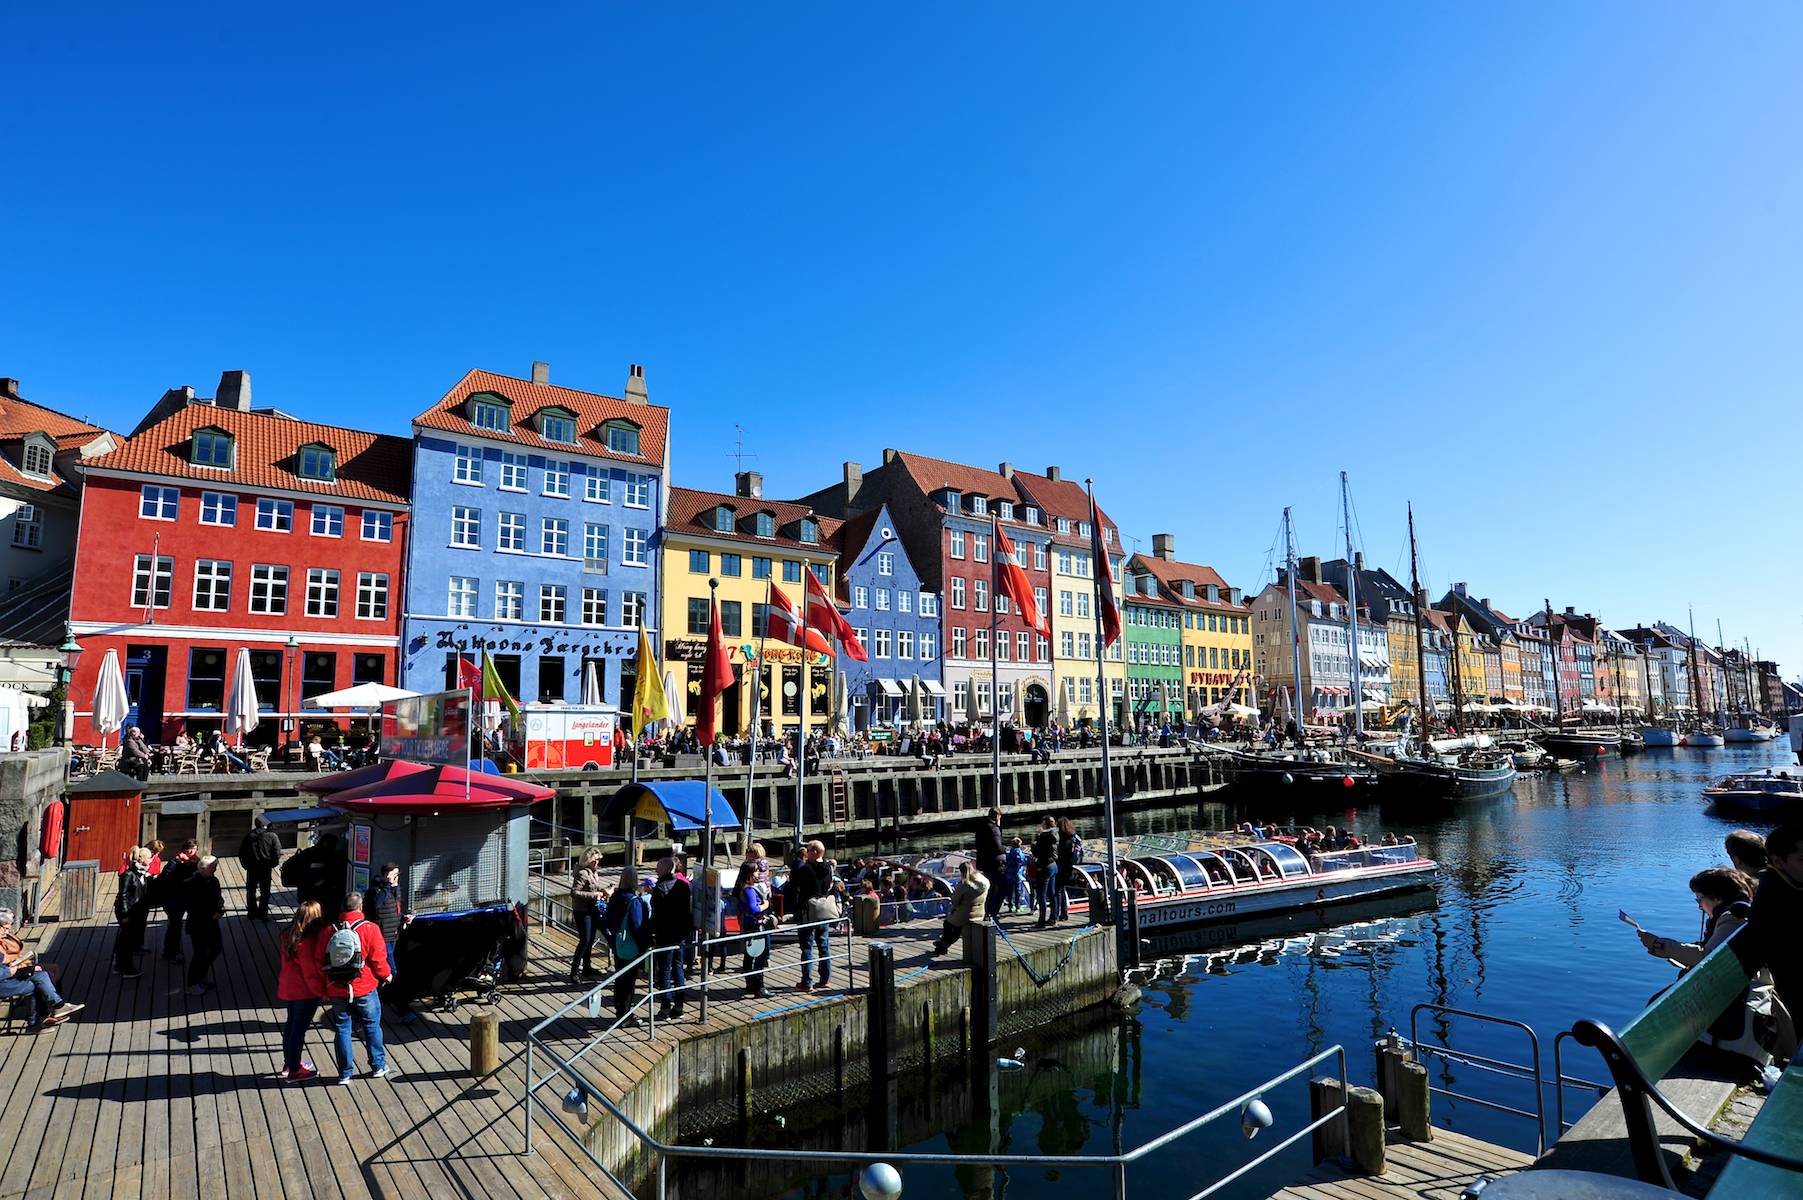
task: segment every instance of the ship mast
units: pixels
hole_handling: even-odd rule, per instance
[[[1410,548],[1411,590],[1411,607],[1414,613],[1418,678],[1418,693],[1421,715],[1421,744],[1425,747],[1430,718],[1425,673],[1425,648],[1424,621],[1421,602],[1422,594],[1419,578],[1416,539],[1411,502],[1407,507]]]
[[[1352,693],[1354,708],[1355,744],[1362,743],[1364,737],[1362,675],[1358,641],[1357,565],[1354,556],[1350,521],[1348,476],[1343,470],[1340,474],[1347,565],[1348,597],[1351,641],[1350,650]]]
[[[1696,638],[1694,630],[1694,608],[1687,608],[1689,624],[1689,652],[1692,683],[1693,712],[1697,730],[1703,727],[1702,719],[1700,670],[1696,650]]]
[[[1291,507],[1285,506],[1284,511],[1285,555],[1285,571],[1288,589],[1293,676],[1293,717],[1299,731],[1305,728],[1301,707],[1301,662],[1296,591],[1296,562],[1294,554],[1291,514]]]

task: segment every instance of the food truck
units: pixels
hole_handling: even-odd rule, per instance
[[[611,767],[614,761],[614,736],[619,723],[619,711],[611,705],[527,705],[521,707],[524,742],[523,762],[527,769],[597,769]]]

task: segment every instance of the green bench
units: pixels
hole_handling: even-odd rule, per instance
[[[1700,1036],[1741,995],[1751,977],[1729,941],[1704,958],[1618,1032],[1598,1021],[1580,1020],[1571,1031],[1578,1043],[1598,1049],[1611,1073],[1620,1112],[1597,1112],[1598,1122],[1624,1125],[1634,1173],[1642,1181],[1675,1190],[1661,1138],[1660,1112],[1690,1137],[1727,1152],[1732,1156],[1709,1195],[1737,1200],[1803,1196],[1803,1065],[1793,1065],[1782,1077],[1741,1141],[1720,1137],[1706,1128],[1733,1092],[1732,1084],[1694,1073],[1673,1077],[1674,1070]],[[1581,1133],[1562,1160],[1565,1139],[1537,1165],[1572,1168],[1583,1152]],[[1590,1117],[1570,1131],[1578,1135]]]

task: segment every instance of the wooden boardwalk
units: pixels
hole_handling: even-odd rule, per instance
[[[1480,1177],[1512,1174],[1531,1165],[1532,1156],[1436,1127],[1432,1142],[1404,1142],[1393,1129],[1386,1150],[1387,1172],[1382,1176],[1360,1176],[1330,1162],[1316,1167],[1299,1182],[1276,1193],[1271,1200],[1458,1200],[1461,1190]]]
[[[242,871],[222,858],[219,871],[226,890],[225,951],[211,974],[217,989],[199,998],[185,994],[183,967],[161,961],[161,917],[150,924],[142,978],[131,982],[110,974],[112,879],[103,877],[97,918],[60,923],[52,910],[25,934],[46,961],[59,964],[63,995],[89,1006],[69,1022],[38,1034],[0,1037],[0,1097],[12,1119],[12,1136],[0,1150],[0,1200],[164,1200],[340,1200],[442,1198],[489,1200],[626,1196],[541,1117],[533,1154],[522,1154],[525,1031],[581,993],[565,979],[571,942],[559,931],[535,929],[528,978],[501,990],[494,1007],[502,1018],[502,1068],[480,1084],[469,1080],[467,1026],[474,1004],[450,1015],[424,1011],[413,1024],[384,1023],[392,1077],[335,1087],[330,1029],[314,1025],[306,1049],[323,1077],[306,1085],[288,1086],[278,1080],[283,1012],[274,999],[276,922],[252,923],[243,914]],[[629,1087],[684,1035],[746,1022],[801,1004],[831,1003],[846,980],[843,963],[835,965],[834,994],[810,996],[797,991],[795,938],[779,935],[768,1000],[747,1000],[736,974],[717,980],[707,1022],[658,1023],[655,1039],[645,1030],[628,1031],[600,1057],[608,1081]],[[917,978],[953,969],[954,956],[927,962],[924,948],[939,926],[931,919],[883,932],[895,945],[899,973]],[[1008,932],[1023,951],[1069,942],[1075,926],[1034,932],[1025,916],[1008,919]],[[547,1031],[557,1047],[594,1036],[595,1023],[582,1012]],[[277,890],[274,911],[288,912],[292,896]],[[358,1070],[368,1062],[357,1045]]]

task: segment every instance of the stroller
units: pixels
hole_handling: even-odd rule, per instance
[[[442,1012],[453,1013],[466,997],[480,1004],[489,1004],[504,983],[518,980],[526,970],[528,935],[525,914],[520,906],[498,905],[477,909],[417,916],[403,931],[396,950],[396,978],[386,994],[405,1014],[427,1004]]]

